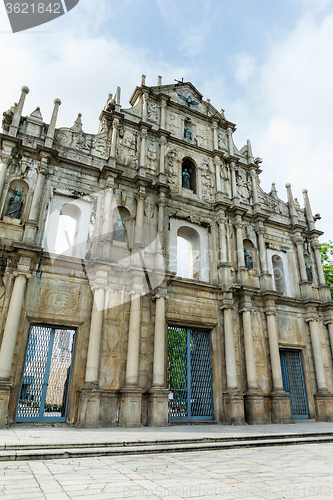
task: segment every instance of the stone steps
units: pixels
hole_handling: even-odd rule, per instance
[[[230,436],[213,438],[157,440],[132,442],[83,443],[24,445],[12,445],[0,447],[0,461],[44,460],[66,458],[81,458],[93,456],[104,456],[146,454],[217,450],[236,448],[242,448],[280,446],[295,445],[295,444],[326,443],[333,442],[333,433],[299,433],[287,435],[283,434],[247,436]]]

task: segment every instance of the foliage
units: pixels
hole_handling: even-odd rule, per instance
[[[327,243],[322,243],[320,248],[321,260],[323,267],[324,274],[326,283],[330,288],[332,298],[333,300],[333,243],[330,239]]]

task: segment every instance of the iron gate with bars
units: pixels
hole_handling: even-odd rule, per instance
[[[16,422],[66,422],[67,405],[75,338],[75,330],[58,327],[39,326],[33,325],[30,329],[20,393],[16,411]]]
[[[213,420],[213,406],[212,383],[210,339],[210,332],[176,327],[169,327],[168,332],[168,378],[169,400],[169,416],[171,421],[188,420]]]
[[[301,355],[301,350],[280,350],[280,356],[284,388],[286,392],[290,393],[290,398],[291,414],[292,418],[309,418],[308,409],[305,388]]]

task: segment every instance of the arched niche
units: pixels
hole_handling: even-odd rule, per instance
[[[88,238],[93,236],[93,229],[91,219],[92,204],[88,200],[81,198],[76,199],[60,195],[54,195],[50,207],[46,220],[44,236],[42,244],[46,253],[47,252],[60,255],[71,256],[83,259],[86,254]],[[60,249],[64,250],[59,252]]]
[[[200,236],[198,232],[190,227],[182,226],[178,228],[177,235],[177,275],[186,278],[200,280],[201,270],[201,253]]]
[[[191,190],[193,193],[197,193],[196,170],[196,166],[194,162],[191,158],[185,157],[182,161],[182,187],[185,189]]]
[[[81,209],[75,205],[70,203],[66,203],[61,206],[56,237],[55,242],[55,253],[70,256],[76,256],[77,250],[76,248],[78,244],[78,233],[80,225],[81,214]]]
[[[274,278],[275,290],[285,295],[287,294],[286,282],[284,265],[282,259],[279,255],[275,254],[273,255],[272,255],[273,277]]]
[[[131,244],[133,234],[133,229],[131,221],[131,216],[129,211],[124,207],[120,206],[115,208],[113,212],[112,221],[112,242]],[[118,220],[120,219],[124,227],[124,231],[123,235],[119,229]]]

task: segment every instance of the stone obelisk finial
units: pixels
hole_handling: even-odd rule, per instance
[[[25,86],[23,86],[21,90],[21,94],[19,102],[16,108],[10,128],[9,132],[9,136],[14,137],[16,137],[18,130],[22,113],[23,108],[26,96],[29,92],[29,88]]]

